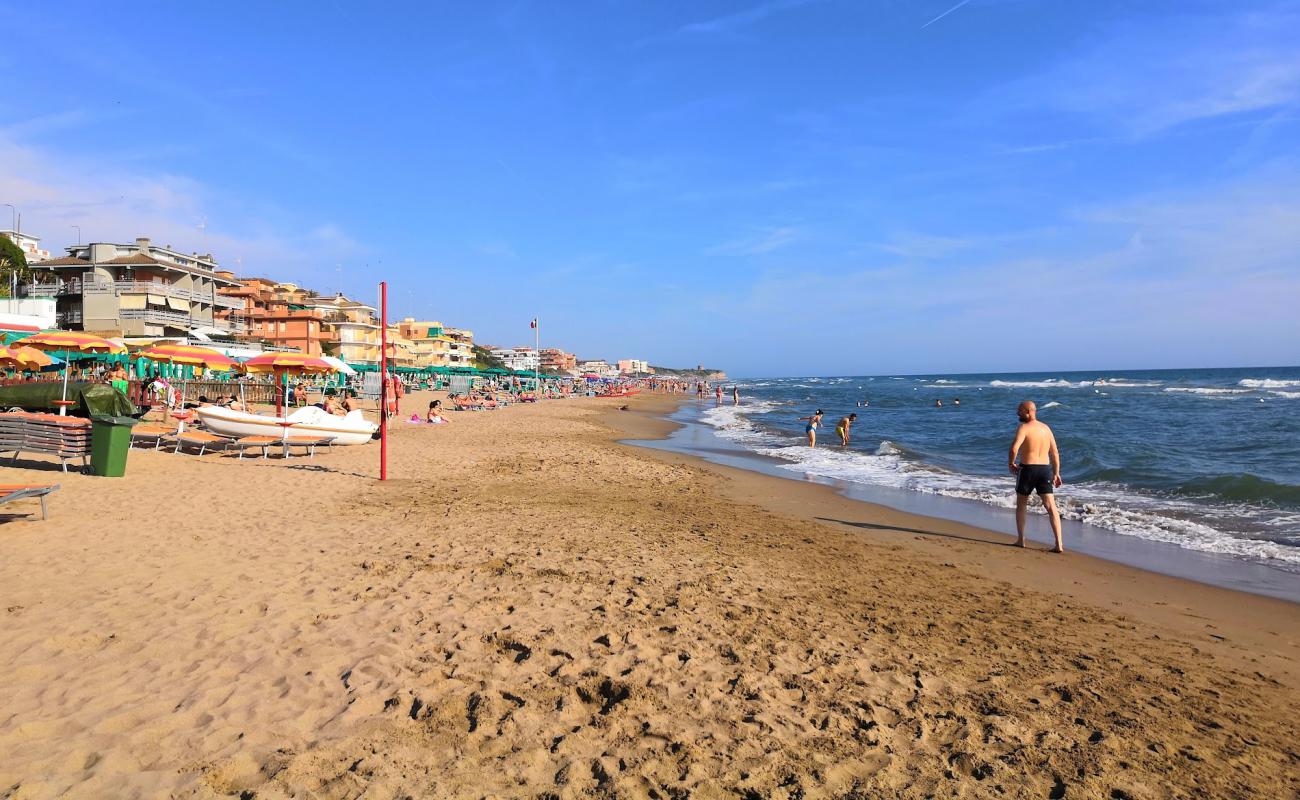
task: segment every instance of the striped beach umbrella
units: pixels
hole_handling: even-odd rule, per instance
[[[275,374],[277,410],[278,417],[283,407],[283,376],[287,374],[301,375],[306,374],[324,374],[337,371],[337,368],[320,357],[300,352],[267,352],[247,360],[240,366],[248,374],[263,374],[270,373]]]
[[[8,346],[0,346],[0,365],[8,366],[23,370],[38,370],[53,363],[53,359],[47,354],[36,349],[15,344]]]
[[[238,367],[238,361],[213,349],[199,346],[167,343],[158,343],[138,351],[134,355],[140,358],[146,358],[153,361],[190,366],[196,366],[215,371],[228,371]]]
[[[59,410],[60,415],[66,412],[69,366],[66,362],[70,353],[118,354],[125,353],[126,349],[123,345],[104,338],[80,332],[55,330],[42,332],[23,338],[21,346],[34,348],[38,350],[63,352],[64,360],[62,400]]]
[[[216,371],[229,371],[238,367],[238,361],[213,349],[199,346],[169,343],[157,343],[135,353],[136,358],[145,358],[156,362],[199,367]],[[180,406],[184,409],[188,380],[183,376]]]

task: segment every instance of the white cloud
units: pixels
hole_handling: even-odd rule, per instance
[[[80,226],[81,241],[121,242],[145,235],[160,245],[173,245],[177,250],[212,252],[221,264],[250,273],[308,282],[318,275],[335,275],[335,264],[357,258],[363,250],[344,230],[327,221],[296,224],[291,232],[235,211],[246,203],[246,198],[226,198],[191,177],[141,169],[131,169],[94,159],[54,151],[22,141],[14,132],[39,129],[45,123],[0,129],[0,199],[17,206],[23,216],[23,230],[42,237],[44,245],[55,254],[78,239],[73,226]]]
[[[766,254],[788,246],[800,238],[801,233],[798,228],[784,225],[758,234],[740,238],[707,248],[704,252],[708,255],[718,255],[753,256]]]
[[[1300,14],[1285,8],[1265,12],[1237,13],[1229,4],[1223,13],[1208,15],[1185,14],[1158,20],[1148,17],[1129,18],[1063,59],[1046,72],[1003,87],[978,105],[1001,109],[1021,107],[1054,110],[1081,115],[1099,125],[1100,129],[1135,137],[1153,136],[1188,123],[1246,113],[1273,111],[1300,102],[1300,61],[1296,44],[1300,39]]]

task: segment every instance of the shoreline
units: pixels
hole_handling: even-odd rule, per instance
[[[736,468],[799,483],[811,483],[831,487],[844,498],[932,519],[960,522],[985,531],[1001,533],[1013,530],[1014,520],[1010,510],[970,500],[823,477],[786,469],[790,462],[758,454],[721,437],[707,423],[681,414],[691,405],[684,399],[663,416],[670,425],[661,435],[637,439],[647,448],[693,456],[713,465]],[[1300,575],[1268,564],[1217,553],[1184,548],[1172,543],[1127,535],[1078,520],[1062,519],[1067,550],[1159,575],[1300,604]],[[1042,514],[1031,510],[1028,543],[1050,543],[1050,530]]]
[[[1300,688],[1300,603],[1175,576],[1072,550],[1060,555],[1047,553],[1047,546],[1031,539],[1025,552],[1013,548],[1014,535],[955,520],[911,512],[847,496],[834,486],[715,463],[688,453],[628,444],[670,463],[685,463],[725,477],[727,496],[735,501],[760,505],[771,510],[910,549],[933,563],[960,554],[964,568],[1029,589],[1053,591],[1082,602],[1118,609],[1147,623],[1170,627],[1201,642],[1208,649],[1243,668],[1259,669],[1258,652],[1270,653],[1282,671],[1278,675],[1294,688]],[[640,399],[626,412],[607,412],[601,421],[622,433],[621,440],[662,440],[682,425],[666,417],[690,399],[653,394]]]
[[[562,798],[891,797],[1283,797],[1299,790],[1296,707],[1300,612],[1291,604],[1150,576],[1070,553],[1060,557],[990,546],[974,528],[865,506],[824,487],[731,470],[619,442],[665,430],[655,410],[671,397],[577,399],[450,415],[446,426],[392,425],[389,482],[375,481],[377,449],[364,445],[286,461],[133,451],[125,479],[62,475],[46,521],[13,518],[32,506],[6,509],[0,665],[0,788],[22,800],[62,797],[551,796]],[[51,465],[24,461],[15,473],[29,483],[52,477]],[[402,407],[421,409],[428,395],[412,394]]]

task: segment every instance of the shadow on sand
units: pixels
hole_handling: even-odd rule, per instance
[[[922,529],[863,522],[858,522],[822,517],[815,517],[820,521],[840,524],[870,530],[891,531],[946,538],[994,546],[1015,547],[1014,542],[1008,542],[971,536]]]

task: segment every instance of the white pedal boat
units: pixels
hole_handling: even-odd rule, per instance
[[[320,438],[332,438],[335,445],[355,445],[368,443],[378,428],[377,424],[366,420],[360,410],[353,411],[344,416],[333,415],[316,406],[299,408],[287,417],[273,417],[237,411],[212,405],[197,407],[196,412],[205,429],[214,434],[238,438],[248,436],[269,436],[280,437],[285,435],[281,422],[290,422],[287,436],[316,436]]]

